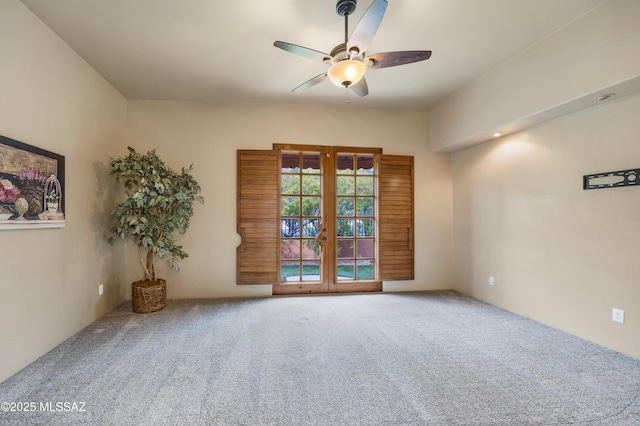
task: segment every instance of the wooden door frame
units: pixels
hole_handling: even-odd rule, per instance
[[[321,278],[322,282],[318,283],[293,282],[289,284],[281,283],[281,232],[278,233],[278,260],[279,280],[273,287],[273,295],[324,293],[369,292],[382,291],[382,282],[379,278],[378,225],[378,215],[377,206],[374,215],[376,225],[375,232],[375,271],[373,280],[338,280],[337,268],[339,263],[336,255],[337,233],[336,182],[337,172],[336,159],[338,154],[343,153],[356,154],[374,154],[374,163],[379,177],[379,159],[383,150],[379,148],[369,148],[311,145],[274,144],[273,149],[278,155],[278,199],[281,199],[281,186],[282,152],[290,151],[297,152],[321,152],[321,172],[322,222],[328,238],[322,250],[320,262],[322,266]],[[278,211],[278,223],[281,223],[281,214],[279,206]],[[377,199],[377,186],[376,184],[375,195]]]

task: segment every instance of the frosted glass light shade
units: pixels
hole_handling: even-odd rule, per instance
[[[365,74],[366,66],[363,62],[355,60],[344,60],[337,62],[330,67],[327,73],[330,80],[337,86],[348,87],[359,82]]]

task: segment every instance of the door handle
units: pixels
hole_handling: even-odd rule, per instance
[[[322,228],[322,229],[318,234],[316,238],[316,240],[321,250],[324,248],[324,243],[327,239],[327,237],[323,234],[326,232],[326,228]]]

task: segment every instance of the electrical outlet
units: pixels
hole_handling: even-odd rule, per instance
[[[104,286],[103,284],[99,284],[98,289],[98,295],[102,295],[104,291]]]
[[[623,324],[624,322],[624,310],[613,308],[612,315],[612,319],[615,323],[616,322]]]
[[[493,276],[490,276],[489,279],[489,285],[493,286],[495,284],[495,280]]]

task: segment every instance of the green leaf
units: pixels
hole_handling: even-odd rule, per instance
[[[183,233],[188,229],[189,221],[194,213],[193,202],[204,203],[204,198],[199,195],[201,188],[190,173],[194,166],[181,167],[181,173],[176,173],[159,158],[155,150],[148,151],[146,155],[138,153],[133,148],[128,147],[129,154],[125,157],[111,156],[111,173],[117,185],[121,185],[128,198],[111,212],[115,223],[109,227],[111,235],[107,239],[112,243],[115,236],[124,239],[130,236],[138,246],[147,248],[155,257],[165,258],[168,265],[177,272],[180,268],[179,260],[188,256],[181,246],[175,244],[173,232]]]

